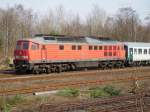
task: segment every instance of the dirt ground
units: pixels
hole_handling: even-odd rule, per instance
[[[89,71],[86,71],[85,74],[91,73],[91,75],[79,77],[73,77],[53,79],[42,80],[30,81],[20,82],[12,83],[8,83],[10,82],[0,84],[0,88],[4,88],[6,89],[13,88],[26,87],[30,87],[34,85],[59,83],[77,81],[92,80],[90,81],[95,80],[118,79],[124,77],[133,77],[137,76],[150,75],[150,71],[149,67],[144,67],[146,68],[138,68],[136,71],[132,72],[128,69],[126,69],[122,71],[114,72],[117,70],[113,70],[110,72],[109,70],[103,71],[97,71],[93,72]],[[55,94],[50,94],[39,96],[35,96],[31,94],[27,94],[29,95],[23,95],[23,101],[12,106],[12,112],[34,112],[39,111],[39,106],[42,104],[49,103],[53,103],[57,104],[70,101],[74,101],[79,100],[86,99],[90,98],[87,95],[83,94],[81,94],[77,97],[65,97],[59,96]],[[86,86],[82,86],[79,88],[81,91],[85,91],[90,88],[93,87],[102,87],[108,85],[109,85],[113,86],[122,90],[122,94],[126,94],[130,92],[134,89],[135,86],[138,86],[139,89],[149,89],[150,87],[150,79],[146,79],[142,81],[137,81],[136,83],[132,81],[130,82],[111,83],[107,83],[103,85],[96,85]],[[0,97],[8,97],[4,95]],[[61,74],[65,74],[67,73],[63,73]],[[98,75],[95,75],[96,74]]]

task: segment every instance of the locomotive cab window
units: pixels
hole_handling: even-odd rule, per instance
[[[23,49],[28,49],[29,47],[29,43],[27,42],[23,42]]]
[[[21,49],[21,42],[17,42],[17,44],[16,49],[19,50]]]
[[[31,48],[31,50],[38,50],[39,49],[39,45],[38,44],[32,43]],[[42,47],[42,49],[43,49],[43,48]]]

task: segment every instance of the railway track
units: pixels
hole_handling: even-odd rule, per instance
[[[137,68],[119,69],[108,70],[100,71],[96,70],[96,71],[75,72],[71,73],[64,73],[56,75],[56,74],[49,75],[31,76],[20,77],[6,78],[1,78],[0,81],[0,87],[1,85],[0,91],[0,95],[7,95],[24,94],[38,92],[54,90],[61,89],[68,87],[78,87],[98,85],[112,83],[126,83],[135,81],[140,80],[146,80],[150,79],[149,68],[150,67],[141,67],[143,68],[139,68],[137,73]],[[19,86],[18,88],[18,85],[25,84],[26,84],[27,82],[28,86]],[[10,86],[14,84],[16,84],[17,86],[16,88],[16,86],[8,88]],[[9,83],[8,87],[6,86],[4,86],[8,84],[6,83]],[[34,82],[35,80],[35,84],[30,82]],[[103,78],[100,77],[104,76],[103,77]],[[142,72],[142,76],[141,74]],[[38,84],[37,82],[38,80]]]
[[[85,76],[87,77],[92,75],[93,76],[97,75],[108,74],[110,73],[110,75],[112,74],[119,73],[117,74],[122,73],[122,75],[126,74],[127,70],[128,72],[133,74],[137,72],[137,68],[135,67],[132,68],[117,69],[109,70],[100,70],[84,71],[73,72],[65,73],[57,74],[55,73],[48,75],[45,74],[36,76],[35,75],[27,76],[20,76],[10,77],[6,77],[0,78],[0,83],[5,83],[10,82],[8,83],[12,82],[10,83],[15,82],[21,82],[37,80],[44,80],[53,79],[62,78],[77,77]],[[140,73],[150,71],[149,68],[150,67],[139,67],[138,70],[138,72],[142,72]]]
[[[59,104],[59,106],[55,104],[47,104],[41,105],[40,110],[40,112],[72,112],[76,111],[83,110],[86,112],[88,109],[88,111],[97,112],[149,112],[150,106],[150,105],[148,105],[150,102],[150,98],[148,97],[144,97],[143,95],[139,94],[135,95],[120,96],[111,98],[101,99],[92,100],[78,101],[69,103]]]
[[[109,83],[123,83],[132,81],[136,81],[135,80],[133,77],[129,77],[127,78],[114,79],[106,80],[96,80],[88,81],[90,80],[82,81],[75,81],[65,82],[59,83],[43,84],[37,85],[30,87],[15,88],[11,89],[5,89],[5,88],[0,90],[0,95],[9,95],[20,94],[24,94],[38,92],[53,90],[62,89],[68,87],[77,87],[86,86],[97,85]],[[143,76],[139,77],[136,77],[136,80],[143,80],[150,78],[150,76]]]

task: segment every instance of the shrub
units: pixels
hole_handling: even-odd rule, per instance
[[[7,104],[3,106],[3,110],[1,111],[6,112],[11,112],[11,110],[12,106],[9,104]]]
[[[107,97],[116,96],[120,95],[121,91],[121,90],[114,88],[116,87],[110,86],[106,86],[102,88],[98,87],[91,88],[89,89],[90,91],[90,97],[95,98],[100,98]]]
[[[8,56],[5,60],[5,64],[8,65],[11,63],[11,58],[8,58]]]
[[[90,97],[93,98],[98,98],[109,97],[109,94],[102,89],[104,88],[93,88],[95,89],[90,89]]]
[[[115,87],[111,86],[107,86],[103,88],[106,93],[107,91],[107,93],[111,95],[109,96],[116,96],[120,95],[121,91],[120,89],[116,89]]]
[[[75,97],[79,96],[79,90],[77,89],[71,88],[67,88],[63,90],[62,90],[57,93],[57,95],[62,96],[68,97],[67,96],[71,97]]]

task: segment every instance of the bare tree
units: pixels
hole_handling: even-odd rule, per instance
[[[115,29],[116,27],[116,32],[119,38],[120,36],[121,38],[119,39],[123,40],[130,41],[137,41],[136,35],[137,31],[136,30],[139,20],[138,15],[137,17],[136,11],[129,7],[125,8],[120,8],[118,14],[116,16],[116,21],[115,25],[116,23]]]
[[[85,20],[81,18],[80,14],[75,14],[71,11],[67,12],[63,6],[61,6],[61,5],[54,10],[50,9],[48,13],[42,16],[33,12],[31,9],[27,9],[22,6],[24,5],[16,5],[13,7],[8,7],[5,9],[0,9],[0,54],[7,57],[13,55],[13,48],[14,50],[16,44],[16,40],[22,38],[27,38],[32,36],[37,33],[57,34],[70,35],[87,35],[104,36],[113,37],[116,39],[123,41],[150,41],[150,15],[147,16],[145,24],[143,24],[140,20],[136,11],[129,7],[125,8],[120,8],[115,16],[109,17],[106,15],[105,11],[101,9],[98,5],[93,5],[93,7],[90,13],[86,16]]]
[[[104,24],[106,19],[106,15],[105,11],[101,10],[103,9],[100,9],[98,5],[94,5],[92,11],[87,17],[87,25],[88,29],[87,29],[89,33],[88,34],[99,36],[103,35],[104,32],[103,31]]]

